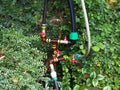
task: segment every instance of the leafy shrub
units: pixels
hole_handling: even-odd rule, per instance
[[[92,87],[96,87],[100,89],[107,90],[111,90],[111,87],[113,90],[117,90],[120,84],[119,76],[120,74],[120,56],[119,58],[120,45],[119,35],[120,29],[119,31],[120,25],[120,20],[118,19],[120,15],[120,11],[119,13],[116,8],[120,7],[118,2],[114,7],[109,5],[106,1],[103,1],[99,0],[97,1],[86,1],[86,7],[88,12],[88,16],[90,25],[91,35],[92,43],[91,52],[88,57],[84,59],[84,58],[79,61],[82,62],[82,67],[75,65],[68,64],[68,62],[62,64],[63,66],[63,70],[64,74],[63,78],[63,86],[64,90],[69,90],[67,89],[71,87],[67,87],[65,86],[70,86],[71,79],[72,81],[72,87],[76,87],[79,86],[79,89],[75,89],[75,90],[79,90],[81,88],[85,88],[89,87],[88,90]],[[80,0],[74,0],[76,3],[76,16],[77,28],[80,33],[82,32],[82,34],[80,34],[80,40],[73,46],[73,50],[72,51],[76,53],[84,53],[85,49],[84,49],[86,37],[85,34],[85,29],[83,17],[83,12],[81,12]],[[64,80],[65,81],[67,82],[64,83]]]
[[[37,81],[42,80],[44,81],[45,78],[43,77],[45,72],[45,69],[43,61],[42,61],[45,56],[45,53],[38,50],[37,48],[31,46],[33,41],[38,41],[39,39],[39,37],[37,35],[27,36],[24,35],[22,30],[16,31],[12,28],[7,29],[5,28],[1,28],[0,31],[1,36],[2,34],[2,38],[0,38],[0,53],[2,58],[0,60],[0,88],[3,90],[23,90],[32,90],[30,89],[37,90],[44,90],[43,86]]]
[[[0,73],[0,87],[3,89],[10,89],[14,90],[19,89],[29,89],[38,90],[38,88],[41,90],[47,90],[51,89],[48,84],[50,80],[43,77],[44,75],[44,67],[43,61],[46,51],[50,51],[49,46],[45,47],[39,41],[39,37],[33,33],[39,30],[40,23],[37,22],[41,20],[42,13],[43,1],[36,0],[30,1],[32,0],[11,0],[11,3],[7,0],[1,0],[0,11],[0,56],[6,56],[0,60],[0,66],[1,64]],[[120,83],[119,74],[120,76],[120,42],[119,38],[120,29],[119,31],[120,26],[120,22],[119,18],[120,14],[120,1],[115,0],[117,2],[108,2],[113,0],[88,0],[90,1],[85,1],[90,25],[92,43],[91,52],[87,58],[81,58],[80,61],[81,65],[72,64],[67,61],[62,61],[58,67],[62,66],[62,70],[57,72],[59,77],[60,84],[63,90],[73,90],[71,89],[77,90],[92,89],[90,90],[96,89],[111,90],[111,89],[115,90],[119,87]],[[70,19],[70,14],[68,8],[67,2],[62,1],[64,0],[58,1],[51,0],[49,6],[48,15],[47,20],[48,24],[47,26],[48,32],[48,36],[55,38],[59,35],[59,30],[61,31],[63,36],[69,34],[71,26]],[[76,16],[76,26],[79,33],[79,39],[76,44],[72,46],[70,51],[62,46],[60,49],[64,55],[70,55],[75,53],[79,53],[84,54],[86,46],[86,38],[87,40],[85,29],[83,14],[80,0],[74,0]],[[49,19],[53,18],[57,18],[62,16],[63,22],[59,23],[49,23]],[[46,88],[43,88],[43,84],[36,82],[36,80],[42,80],[46,82]],[[31,33],[32,30],[32,35]],[[52,36],[51,34],[52,31]]]

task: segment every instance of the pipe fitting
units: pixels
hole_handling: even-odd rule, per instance
[[[46,39],[46,42],[52,43],[63,44],[69,44],[70,42],[71,41],[65,40],[53,39]]]
[[[77,63],[78,62],[74,57],[74,56],[73,54],[73,59],[69,61],[72,63]]]
[[[50,64],[51,74],[52,79],[55,81],[57,80],[57,74],[54,68],[54,65],[52,64]]]
[[[62,56],[60,56],[49,60],[50,65],[51,64],[55,62],[58,62],[64,60],[64,57]]]
[[[43,31],[38,34],[41,36],[43,42],[46,42],[46,24],[42,24],[42,28],[41,26],[42,30]]]
[[[81,58],[82,57],[81,54],[75,54],[73,55],[75,59],[79,61]]]

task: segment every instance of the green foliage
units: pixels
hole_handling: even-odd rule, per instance
[[[120,20],[118,19],[120,15],[120,12],[118,11],[117,11],[120,2],[117,3],[116,6],[112,7],[105,1],[98,0],[96,1],[86,1],[85,0],[88,13],[88,16],[90,25],[92,44],[91,51],[88,58],[82,58],[80,62],[82,63],[82,68],[76,65],[72,65],[64,62],[63,65],[64,68],[65,66],[67,70],[68,68],[68,73],[66,73],[66,74],[70,73],[69,82],[71,81],[71,77],[72,79],[72,85],[74,82],[74,88],[76,88],[76,84],[85,87],[83,88],[89,87],[88,90],[92,87],[96,87],[100,89],[106,89],[110,90],[112,88],[113,90],[117,90],[118,86],[119,88],[119,83],[117,82],[120,82],[119,77],[120,73],[120,56],[119,58],[120,44],[119,35],[120,29],[119,31],[120,25]],[[76,16],[77,28],[80,33],[80,38],[76,44],[72,47],[72,51],[74,55],[74,53],[79,53],[84,54],[85,52],[86,45],[85,43],[86,39],[84,21],[83,16],[83,12],[81,12],[82,8],[81,9],[81,4],[80,0],[74,0],[76,4],[75,7],[76,12]],[[66,75],[62,77],[66,79]],[[67,87],[63,87],[64,89]],[[62,71],[66,72],[65,70]]]
[[[0,33],[2,36],[2,38],[0,40],[0,53],[2,58],[4,55],[4,58],[0,59],[0,86],[2,90],[21,90],[32,90],[30,89],[37,90],[44,90],[42,85],[37,81],[42,80],[44,81],[45,78],[42,76],[44,76],[45,68],[42,60],[44,59],[45,53],[38,50],[37,48],[31,46],[33,41],[38,41],[39,39],[39,37],[37,35],[27,36],[24,35],[22,30],[16,31],[12,28],[7,29],[5,28],[0,28]]]
[[[0,63],[0,87],[4,90],[44,90],[53,90],[49,85],[51,83],[49,77],[43,77],[45,72],[45,67],[42,60],[46,58],[46,51],[50,51],[49,46],[44,45],[39,42],[39,36],[35,34],[40,28],[39,21],[41,20],[42,14],[43,1],[37,0],[9,0],[11,1],[5,0],[1,0],[0,3],[0,58],[1,56]],[[60,84],[63,90],[117,90],[120,84],[120,53],[120,22],[119,17],[120,19],[120,2],[118,1],[114,3],[116,4],[111,6],[106,0],[85,0],[90,25],[91,35],[91,42],[92,44],[91,51],[88,57],[80,59],[80,63],[83,65],[78,65],[70,63],[66,60],[61,62],[63,72],[58,72],[57,71],[58,75],[62,73],[63,76],[59,76]],[[63,1],[64,0],[58,1],[51,0],[51,1],[48,7],[49,7],[47,19],[47,33],[48,37],[58,38],[58,35],[62,34],[61,36],[68,35],[71,30],[70,15],[68,7],[67,2]],[[84,54],[86,50],[85,51],[87,39],[86,34],[83,14],[80,0],[74,0],[76,17],[76,26],[79,33],[79,39],[76,44],[71,47],[71,51],[67,51],[69,50],[63,46],[60,49],[64,55],[71,55],[77,53]],[[60,16],[63,20],[63,22],[57,23],[52,23],[48,20],[56,18],[60,18]],[[38,83],[38,81],[44,81],[45,83],[45,88],[42,87],[44,86],[42,83]],[[63,33],[57,33],[61,31]]]
[[[78,85],[76,85],[73,90],[80,90],[80,86]]]
[[[41,13],[43,12],[41,12],[43,4],[43,1],[35,0],[33,1],[29,0],[23,1],[25,0],[8,0],[10,1],[5,0],[1,0],[0,3],[0,22],[1,20],[0,24],[5,27],[11,27],[9,26],[14,25],[16,29],[20,29],[19,28],[26,30],[24,31],[27,31],[31,29],[33,30],[33,25],[35,28],[35,25],[40,18],[41,18]]]

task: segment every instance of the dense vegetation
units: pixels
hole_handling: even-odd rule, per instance
[[[43,60],[47,58],[47,52],[51,50],[49,45],[44,44],[40,42],[41,37],[37,34],[40,30],[43,6],[43,0],[1,0],[0,3],[0,90],[52,90],[52,82],[49,76],[49,73],[46,74],[46,68]],[[91,51],[88,57],[80,59],[81,65],[72,64],[67,61],[63,61],[59,63],[58,68],[61,68],[61,70],[57,70],[60,85],[63,90],[87,90],[95,88],[95,90],[99,89],[108,90],[118,90],[120,83],[120,25],[120,2],[116,0],[85,0],[90,25],[91,35],[92,42]],[[71,25],[70,20],[70,15],[67,3],[63,0],[50,0],[48,7],[49,7],[47,19],[48,25],[47,23],[48,37],[56,37],[59,35],[68,35],[68,32],[70,32]],[[83,14],[80,0],[74,0],[76,17],[76,26],[79,33],[79,39],[75,45],[70,48],[72,49],[67,49],[63,46],[59,47],[64,55],[78,53],[84,54],[86,46],[86,35]],[[49,22],[54,19],[59,18],[64,21],[59,23]]]

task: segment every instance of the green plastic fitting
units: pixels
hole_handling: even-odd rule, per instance
[[[77,40],[78,38],[78,32],[71,32],[69,36],[69,39],[72,40]]]

